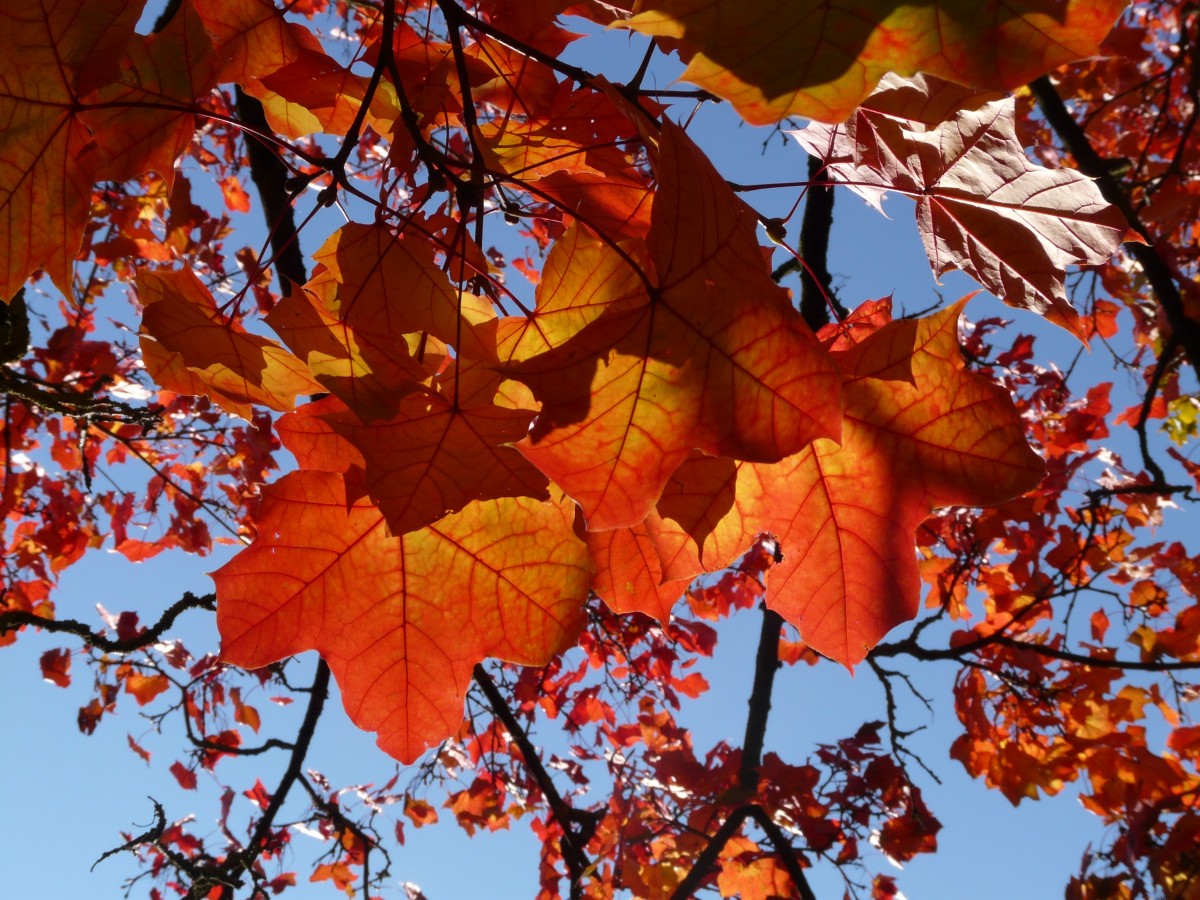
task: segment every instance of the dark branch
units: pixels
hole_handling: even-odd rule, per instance
[[[761,807],[751,806],[750,815],[760,827],[774,846],[784,866],[803,900],[817,900],[807,881],[794,848],[781,829]]]
[[[244,93],[241,87],[236,88],[236,99],[239,118],[248,129],[245,134],[251,176],[261,200],[272,247],[273,262],[282,292],[287,293],[289,281],[298,285],[305,283],[307,277],[304,257],[299,244],[298,233],[292,206],[292,197],[287,187],[291,172],[281,159],[275,146],[255,135],[272,133],[262,106],[257,99]]]
[[[168,0],[167,4],[153,25],[152,32],[156,34],[164,30],[172,20],[182,4],[182,0]]]
[[[1141,661],[1125,661],[1114,659],[1106,659],[1059,649],[1046,645],[1019,640],[1001,634],[993,637],[991,642],[1015,649],[1031,651],[1043,656],[1078,665],[1096,668],[1155,672],[1200,670],[1200,661],[1187,662],[1183,661],[1170,662],[1164,661],[1145,662]]]
[[[572,897],[582,896],[581,889],[583,876],[592,866],[586,852],[586,845],[597,822],[591,814],[576,810],[566,803],[557,789],[550,775],[543,765],[537,750],[509,707],[493,680],[481,664],[474,668],[474,679],[483,691],[496,718],[502,723],[520,752],[523,762],[545,797],[551,814],[563,830],[562,854],[569,871]]]
[[[1200,661],[1149,661],[1119,660],[1074,653],[1025,640],[1020,640],[1001,633],[997,633],[957,647],[938,649],[924,647],[909,639],[877,645],[870,655],[874,657],[891,657],[905,655],[924,661],[962,660],[983,648],[995,644],[1036,653],[1043,656],[1090,667],[1117,670],[1157,672],[1200,670]]]
[[[1121,211],[1130,227],[1145,240],[1145,244],[1127,244],[1128,253],[1139,263],[1170,325],[1173,337],[1183,349],[1193,370],[1200,373],[1200,324],[1187,316],[1179,289],[1169,265],[1155,247],[1154,237],[1140,218],[1110,167],[1094,148],[1083,129],[1071,114],[1049,78],[1044,76],[1030,83],[1030,88],[1047,120],[1078,163],[1080,171],[1096,180],[1097,186],[1106,200]]]
[[[439,2],[439,7],[451,28],[466,27],[485,35],[526,57],[549,67],[581,85],[589,84],[595,80],[595,76],[577,66],[571,65],[553,56],[549,55],[476,17],[454,2]]]
[[[744,738],[741,764],[739,768],[739,786],[746,791],[757,791],[759,774],[775,674],[780,666],[778,651],[783,623],[782,616],[764,606],[762,623],[755,665],[755,671]]]
[[[249,870],[257,858],[264,850],[270,830],[291,789],[299,777],[327,697],[331,671],[324,659],[319,659],[314,677],[308,707],[296,738],[288,766],[271,796],[270,802],[258,822],[246,848],[239,854],[232,854],[225,866],[231,871],[238,869]]]
[[[92,865],[89,871],[94,871],[99,864],[108,858],[124,851],[135,851],[138,847],[150,843],[157,843],[166,829],[165,814],[162,805],[152,797],[149,797],[154,807],[154,820],[146,831],[132,838],[121,845],[104,852]]]
[[[713,867],[721,851],[729,840],[736,834],[744,821],[755,807],[748,805],[739,808],[732,813],[710,839],[704,850],[697,858],[689,873],[672,894],[670,900],[686,900],[694,894]]]
[[[807,265],[801,269],[801,313],[814,331],[829,321],[830,305],[836,302],[832,290],[832,280],[827,261],[835,195],[824,163],[815,156],[808,159],[809,186],[807,193],[798,246],[799,255]],[[845,312],[839,309],[839,316]]]
[[[152,626],[134,637],[123,640],[115,640],[91,631],[85,624],[76,620],[49,620],[24,611],[14,610],[0,614],[0,635],[27,626],[34,626],[50,632],[72,634],[84,640],[87,644],[107,653],[126,654],[156,644],[180,614],[189,609],[216,610],[216,595],[208,594],[198,597],[188,592],[164,612],[161,618]]]

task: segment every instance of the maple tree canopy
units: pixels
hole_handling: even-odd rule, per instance
[[[279,859],[290,833],[276,818],[293,787],[308,794],[319,833],[335,842],[310,877],[369,900],[380,883],[378,815],[398,801],[412,828],[438,820],[421,789],[471,773],[444,805],[469,832],[528,813],[543,847],[540,895],[682,898],[707,885],[727,897],[814,896],[805,869],[862,865],[869,844],[899,862],[936,849],[939,824],[918,789],[896,693],[922,694],[896,660],[957,662],[955,759],[1015,803],[1086,781],[1084,804],[1120,833],[1071,880],[1069,897],[1199,896],[1200,732],[1188,722],[1195,686],[1128,678],[1200,667],[1200,568],[1182,542],[1155,533],[1170,506],[1193,501],[1200,353],[1197,8],[1180,0],[919,0],[635,0],[176,0],[147,9],[125,0],[0,0],[8,51],[0,61],[0,336],[5,356],[5,569],[0,645],[36,628],[82,637],[88,651],[46,650],[42,677],[67,688],[76,655],[98,672],[79,727],[90,734],[127,693],[142,707],[180,711],[192,754],[168,769],[186,791],[226,756],[290,752],[282,782],[223,795],[219,848],[156,812],[150,831],[118,848],[139,854],[159,896],[268,896],[296,884]],[[1115,389],[1084,356],[1050,361],[973,296],[913,311],[890,298],[855,296],[828,271],[834,188],[882,210],[885,196],[909,197],[934,280],[957,270],[1012,308],[1017,327],[1046,334],[1042,320],[1131,374]],[[63,570],[103,545],[138,563],[171,549],[204,554],[221,542],[238,548],[212,575],[214,595],[185,594],[156,625],[105,611],[104,632],[59,613],[54,589]],[[766,717],[778,665],[826,660],[881,681],[887,708],[805,762],[764,751]],[[695,666],[716,644],[711,621],[761,601],[764,619],[745,740],[698,754],[673,711],[709,686]],[[361,809],[303,765],[332,676],[349,717],[397,761],[422,767],[410,788],[360,788]],[[712,161],[703,114],[723,100],[726,119],[781,131],[791,179],[736,183]],[[308,704],[295,739],[261,738],[264,691]],[[220,650],[194,656],[170,629],[191,608],[215,611]],[[567,750],[548,765],[528,736],[535,718],[562,719]],[[307,689],[287,680],[306,650],[321,656]],[[245,836],[230,829],[236,795],[254,806]],[[873,898],[899,896],[894,877],[874,875]],[[1165,736],[1146,732],[1148,709],[1166,721]]]

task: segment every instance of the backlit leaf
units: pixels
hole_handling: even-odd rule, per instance
[[[367,421],[392,416],[404,391],[433,372],[429,365],[442,363],[446,345],[453,344],[460,355],[474,359],[496,359],[496,318],[486,300],[456,289],[434,262],[433,249],[420,235],[417,220],[409,223],[413,232],[401,238],[382,225],[348,224],[332,235],[315,255],[318,264],[302,295],[293,290],[266,319],[289,347],[306,360],[319,381]]]
[[[394,417],[365,424],[347,408],[333,410],[328,403],[321,418],[356,450],[363,461],[367,491],[384,515],[394,535],[414,531],[463,508],[470,501],[514,496],[547,497],[545,477],[511,446],[526,435],[533,411],[495,406],[487,395],[475,402],[456,402],[437,393],[421,390],[404,396]]]
[[[876,205],[883,190],[895,190],[915,198],[918,226],[935,276],[960,268],[1009,305],[1030,309],[1085,338],[1089,329],[1065,297],[1065,267],[1106,262],[1126,237],[1127,225],[1122,214],[1104,200],[1094,182],[1073,168],[1049,169],[1030,163],[1016,137],[1013,99],[987,96],[932,78],[903,79],[889,75],[844,126],[813,124],[793,134],[808,151],[826,161],[829,173]]]
[[[125,180],[150,171],[160,174],[169,188],[173,181],[175,160],[188,148],[197,123],[189,105],[215,87],[220,64],[202,22],[190,3],[183,3],[162,32],[130,41],[118,79],[84,98],[84,102],[102,107],[86,114],[103,162],[97,172],[97,179]]]
[[[621,277],[592,282],[587,271],[571,271],[578,304],[586,309],[607,302],[613,306],[569,342],[511,368],[514,376],[528,384],[544,406],[529,437],[518,446],[529,459],[581,504],[591,530],[634,526],[646,517],[671,475],[693,449],[746,459],[778,460],[819,436],[837,436],[840,425],[838,377],[833,363],[791,305],[787,293],[771,281],[764,254],[756,241],[753,217],[680,128],[666,124],[657,161],[660,190],[654,206],[648,248],[654,273],[644,274],[642,303],[626,302],[629,290]],[[621,294],[621,302],[604,295],[611,291]]]
[[[733,479],[737,500],[703,544],[705,564],[722,566],[745,550],[758,534],[768,532],[778,540],[784,560],[770,569],[767,602],[797,628],[812,649],[852,667],[894,626],[914,617],[919,607],[919,582],[913,534],[935,506],[996,504],[1036,486],[1044,471],[1042,461],[1027,445],[1022,426],[1007,392],[964,368],[957,342],[959,304],[925,319],[896,321],[837,357],[847,377],[844,400],[846,413],[842,445],[824,439],[776,464],[738,463]],[[878,377],[894,370],[897,345],[910,347],[912,381]],[[677,477],[686,485],[688,473],[685,466]],[[685,520],[679,525],[690,531],[695,523]]]
[[[297,23],[287,23],[271,0],[192,0],[223,61],[218,80],[223,83],[233,82],[253,90],[253,80],[275,71],[298,58],[304,49],[319,50],[320,44],[308,29]]]
[[[99,158],[85,152],[91,146],[91,133],[79,115],[79,98],[119,77],[121,56],[139,16],[140,5],[119,0],[102,0],[81,5],[73,0],[38,0],[0,4],[0,29],[9,47],[21,50],[0,55],[0,182],[0,301],[8,302],[35,269],[42,268],[62,291],[70,290],[72,261],[81,242]]]
[[[407,763],[458,728],[473,665],[490,656],[536,666],[571,644],[583,622],[582,605],[592,574],[585,547],[572,531],[572,507],[516,497],[475,503],[427,528],[396,538],[390,534],[379,511],[365,498],[348,504],[345,486],[338,475],[307,471],[292,473],[264,490],[257,541],[214,574],[218,592],[218,623],[222,636],[222,659],[251,669],[308,649],[317,649],[331,665],[350,717],[362,728],[377,732],[380,748]]]
[[[732,102],[743,117],[753,124],[773,124],[788,116],[805,116],[831,122],[843,121],[887,72],[909,75],[925,72],[968,85],[996,89],[1013,89],[1067,62],[1093,54],[1126,5],[1126,0],[1011,0],[982,4],[973,0],[920,0],[902,5],[886,0],[767,0],[749,5],[738,0],[637,0],[634,17],[624,24],[645,34],[683,39],[689,64],[682,77]]]
[[[499,322],[499,354],[504,360],[516,362],[528,359],[565,343],[598,318],[607,309],[644,303],[644,288],[636,270],[627,260],[630,254],[639,252],[639,245],[629,241],[625,257],[613,252],[609,244],[575,224],[560,237],[547,256],[536,291],[537,303],[533,316],[509,317]]]
[[[656,514],[652,512],[648,521],[631,528],[620,528],[586,533],[587,545],[597,568],[592,589],[613,611],[621,613],[640,612],[664,622],[669,621],[672,608],[685,593],[692,577],[702,571],[698,562],[686,578],[666,579],[654,533],[658,523]]]
[[[71,658],[71,651],[59,648],[45,651],[40,658],[40,666],[44,680],[57,686],[64,688],[70,686],[71,680],[69,673]]]
[[[160,386],[179,393],[206,395],[232,412],[249,419],[251,404],[257,403],[279,410],[292,409],[297,395],[319,392],[321,388],[301,361],[270,339],[248,333],[239,325],[225,320],[208,290],[189,268],[173,272],[139,272],[138,277],[139,298],[144,306],[142,347],[148,370]]]

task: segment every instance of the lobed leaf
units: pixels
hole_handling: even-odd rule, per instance
[[[293,409],[297,395],[321,391],[321,385],[313,379],[304,363],[271,339],[247,333],[238,323],[226,321],[218,310],[210,292],[189,268],[173,272],[139,272],[137,280],[139,298],[145,308],[141,344],[148,372],[161,387],[183,394],[206,395],[231,412],[250,420],[253,403],[279,410]]]
[[[737,500],[714,525],[701,504],[669,507],[678,525],[702,546],[706,563],[722,565],[742,553],[760,533],[770,533],[779,543],[784,559],[770,570],[768,605],[797,627],[809,647],[852,668],[893,627],[916,616],[920,596],[913,532],[936,506],[996,504],[1037,486],[1045,468],[1026,441],[1023,426],[1006,391],[964,368],[956,337],[961,303],[925,319],[893,322],[837,357],[846,375],[844,436],[840,446],[824,438],[777,464],[739,462],[730,478]],[[912,379],[894,379],[897,346],[909,347]],[[691,474],[687,465],[676,474],[681,485],[688,485]]]
[[[435,371],[446,359],[446,346],[453,344],[459,355],[472,359],[496,359],[496,319],[487,300],[455,289],[435,263],[433,247],[416,233],[400,238],[384,226],[349,223],[333,234],[315,255],[318,265],[303,291],[292,290],[267,317],[267,322],[295,352],[305,358],[324,388],[338,396],[366,422],[393,415],[402,396]],[[415,233],[421,224],[415,218],[410,224]]]
[[[540,665],[573,643],[580,628],[592,568],[585,547],[573,532],[571,505],[513,498],[474,503],[430,526],[398,538],[390,534],[380,512],[365,498],[350,502],[341,476],[301,470],[264,489],[256,542],[215,573],[223,660],[251,669],[308,649],[317,649],[331,666],[350,717],[361,728],[378,732],[379,747],[404,762],[411,762],[431,745],[457,730],[473,666],[489,656],[528,665]]]
[[[151,171],[159,173],[169,190],[174,178],[175,162],[186,150],[196,129],[196,119],[191,106],[196,98],[205,96],[217,83],[221,60],[214,51],[203,22],[190,3],[184,3],[161,32],[129,42],[118,79],[86,96],[82,102],[99,107],[85,114],[102,162],[96,173],[97,180],[126,180]]]
[[[596,285],[583,270],[568,273],[579,306],[590,309],[601,302],[613,305],[568,342],[511,368],[512,375],[529,385],[543,407],[528,438],[518,445],[524,454],[581,505],[591,530],[633,526],[645,519],[672,474],[693,450],[757,460],[778,460],[819,436],[838,436],[840,425],[839,379],[834,365],[790,303],[787,293],[771,281],[765,255],[756,240],[754,218],[682,130],[666,123],[656,159],[660,186],[647,245],[651,264],[642,276],[642,301],[632,300],[625,280],[610,278]],[[618,299],[596,293],[620,292]]]
[[[10,46],[20,51],[0,54],[0,219],[0,301],[7,303],[36,269],[42,268],[61,291],[70,292],[73,260],[82,238],[100,158],[87,152],[93,140],[79,110],[79,98],[115,80],[120,74],[121,54],[133,35],[141,5],[120,0],[100,0],[81,5],[73,0],[35,0],[27,3],[8,0],[0,5],[0,28]]]
[[[814,123],[792,134],[807,150],[827,163],[829,173],[878,207],[883,191],[896,190],[915,198],[918,225],[931,266],[937,276],[959,268],[1010,305],[1034,311],[1085,339],[1088,333],[1063,289],[1066,266],[1105,263],[1125,239],[1129,229],[1122,214],[1105,200],[1093,181],[1074,169],[1048,169],[1029,162],[1015,132],[1015,100],[981,94],[927,76],[910,79],[889,76],[843,126]]]
[[[365,424],[346,406],[325,404],[320,419],[355,449],[354,457],[361,458],[367,492],[379,507],[394,534],[400,535],[420,528],[464,507],[469,501],[519,496],[547,499],[547,479],[511,446],[526,434],[534,411],[496,406],[489,395],[472,402],[459,402],[430,391],[415,391],[402,398],[394,417]],[[328,453],[326,458],[335,466],[345,464]]]
[[[889,71],[908,76],[922,71],[967,85],[1004,90],[1015,88],[1063,64],[1093,54],[1127,4],[1125,0],[1012,0],[983,4],[970,0],[919,0],[901,5],[889,0],[766,0],[752,4],[731,0],[637,0],[634,16],[623,25],[646,34],[678,40],[688,65],[682,77],[731,102],[751,124],[771,125],[789,116],[804,116],[830,122],[843,121]]]

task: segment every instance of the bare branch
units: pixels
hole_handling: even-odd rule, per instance
[[[215,594],[206,594],[198,597],[187,591],[181,599],[172,604],[155,624],[134,637],[122,640],[115,640],[95,632],[77,620],[50,620],[22,610],[12,610],[0,614],[0,635],[27,626],[33,626],[49,632],[72,634],[82,639],[89,645],[107,653],[126,654],[145,648],[159,642],[163,635],[184,611],[195,608],[213,611],[216,607]]]

